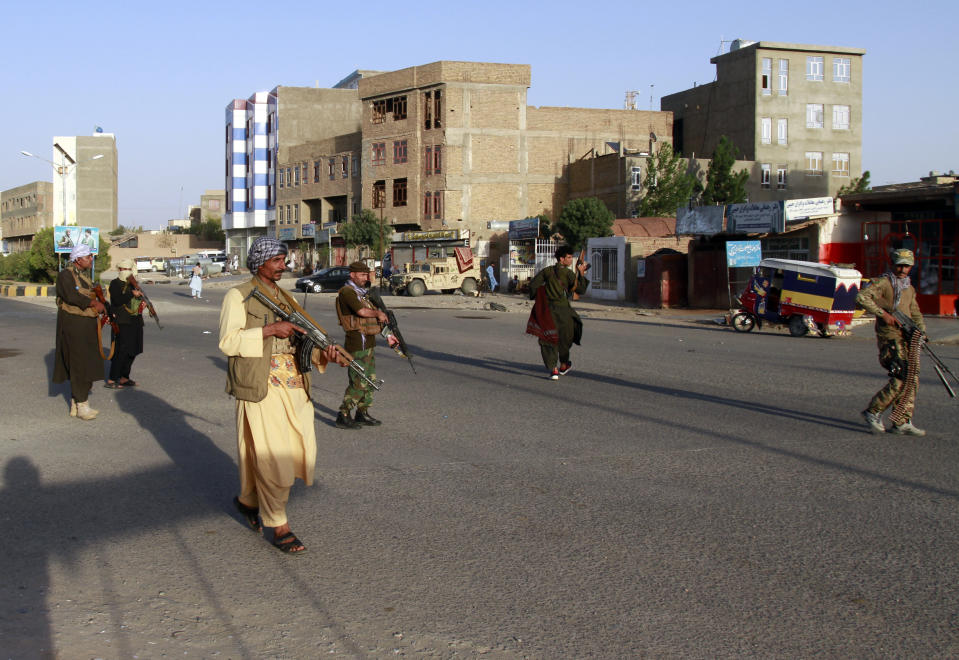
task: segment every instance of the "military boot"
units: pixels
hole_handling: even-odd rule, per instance
[[[336,427],[342,429],[357,430],[361,428],[361,425],[354,421],[348,413],[344,413],[340,411],[336,419],[335,424]]]
[[[368,426],[379,426],[382,422],[370,416],[367,410],[357,410],[354,421],[358,424]]]
[[[77,402],[77,417],[83,420],[87,421],[95,419],[98,414],[98,411],[91,408],[87,402]]]

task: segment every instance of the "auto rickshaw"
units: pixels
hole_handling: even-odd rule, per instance
[[[748,332],[764,322],[787,325],[792,336],[801,337],[811,330],[817,332],[823,337],[829,336],[831,327],[840,333],[850,324],[856,314],[856,300],[861,284],[861,274],[858,270],[813,262],[779,259],[763,259],[739,299],[741,307],[731,318],[731,327],[740,332]]]

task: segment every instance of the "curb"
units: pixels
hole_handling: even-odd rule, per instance
[[[55,297],[55,285],[4,285],[0,287],[0,296],[9,297]]]

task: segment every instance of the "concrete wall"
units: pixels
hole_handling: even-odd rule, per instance
[[[111,246],[109,252],[113,266],[123,259],[141,257],[139,256],[168,258],[186,256],[202,250],[221,250],[225,247],[222,242],[208,241],[199,240],[196,236],[187,234],[153,233],[138,233],[137,238],[138,246],[134,248],[126,248]]]

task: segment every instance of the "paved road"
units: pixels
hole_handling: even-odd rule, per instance
[[[315,379],[319,455],[315,487],[296,487],[290,507],[292,527],[310,548],[304,556],[285,557],[244,527],[229,505],[236,486],[232,404],[223,392],[225,359],[216,351],[216,320],[223,289],[207,286],[208,301],[193,302],[184,286],[151,286],[165,329],[147,326],[147,351],[133,367],[141,388],[115,392],[96,387],[92,403],[102,414],[90,424],[67,418],[66,391],[49,383],[54,314],[49,304],[0,299],[0,394],[4,579],[0,585],[0,656],[82,658],[230,657],[526,657],[957,656],[959,455],[954,428],[958,403],[949,400],[927,366],[916,422],[930,431],[924,439],[865,434],[858,412],[882,381],[869,328],[838,339],[792,338],[781,332],[738,334],[702,319],[649,317],[590,309],[584,346],[574,350],[574,372],[557,382],[546,380],[522,313],[491,312],[468,300],[448,307],[397,299],[400,322],[417,355],[415,377],[403,360],[382,351],[378,372],[387,380],[373,410],[387,424],[355,433],[331,426],[346,377],[342,370]],[[307,304],[333,330],[332,295],[320,294]],[[959,346],[944,345],[936,350],[959,373]]]

